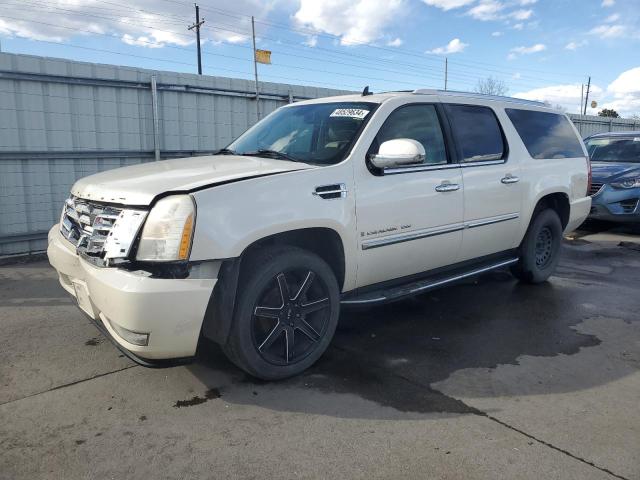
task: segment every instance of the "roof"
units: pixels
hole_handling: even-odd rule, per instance
[[[597,133],[589,136],[585,138],[585,140],[590,138],[601,137],[636,137],[640,136],[640,131],[621,131],[619,132],[607,132]]]
[[[416,89],[411,91],[395,91],[376,93],[371,93],[367,95],[355,94],[319,98],[296,103],[314,104],[315,103],[325,103],[329,101],[354,102],[361,102],[382,103],[392,97],[422,95],[432,95],[440,97],[463,98],[510,103],[546,108],[552,108],[542,102],[511,97],[492,95],[487,95],[479,93],[431,89]]]

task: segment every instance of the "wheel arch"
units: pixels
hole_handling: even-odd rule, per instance
[[[230,331],[235,309],[235,302],[242,266],[248,259],[265,247],[278,245],[298,247],[316,254],[328,264],[336,276],[340,291],[344,287],[346,267],[344,247],[342,239],[336,230],[326,227],[312,227],[284,231],[261,238],[248,245],[238,257],[224,260],[220,269],[218,281],[211,296],[203,321],[202,336],[222,345],[226,343]]]
[[[554,192],[550,193],[547,193],[538,200],[529,220],[529,225],[538,212],[544,209],[549,208],[555,211],[560,218],[563,230],[567,227],[570,217],[570,203],[569,196],[563,192]]]

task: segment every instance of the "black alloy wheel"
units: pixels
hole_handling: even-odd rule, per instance
[[[335,274],[329,265],[316,254],[293,246],[272,246],[250,253],[242,262],[236,305],[230,334],[223,348],[229,359],[251,375],[264,380],[276,380],[299,374],[313,364],[324,353],[334,334],[340,311],[340,292]]]
[[[327,286],[323,284],[322,279],[317,279],[314,271],[303,269],[278,273],[259,297],[253,310],[253,319],[252,330],[254,345],[262,357],[267,361],[276,365],[284,365],[296,363],[306,357],[318,347],[319,341],[326,332],[330,315],[330,304]]]

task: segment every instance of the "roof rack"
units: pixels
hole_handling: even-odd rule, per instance
[[[479,93],[447,90],[427,89],[417,89],[412,91],[413,94],[426,95],[454,96],[499,101],[546,107],[550,106],[540,101],[529,100],[505,96],[481,94]]]

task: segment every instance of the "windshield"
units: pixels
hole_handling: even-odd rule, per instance
[[[622,137],[594,138],[586,141],[586,146],[592,161],[613,162],[619,162],[640,163],[640,136],[634,137]]]
[[[224,149],[225,153],[262,156],[325,165],[334,164],[343,160],[360,132],[364,124],[375,108],[376,104],[361,102],[335,102],[284,107],[271,114],[246,132]]]

